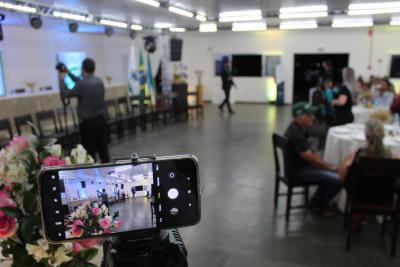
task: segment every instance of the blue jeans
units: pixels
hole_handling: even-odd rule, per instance
[[[298,172],[297,178],[302,181],[309,182],[322,182],[324,187],[324,193],[321,189],[321,187],[319,187],[312,199],[311,202],[318,203],[322,201],[325,206],[329,205],[332,200],[342,187],[342,183],[338,174],[337,173],[312,167],[307,167]]]

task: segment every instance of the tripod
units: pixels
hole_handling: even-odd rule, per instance
[[[177,229],[173,229],[171,230],[157,231],[148,233],[123,236],[119,236],[116,238],[105,241],[103,245],[103,250],[104,256],[100,267],[187,267],[187,251],[179,233]]]

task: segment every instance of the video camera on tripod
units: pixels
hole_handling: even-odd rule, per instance
[[[116,158],[113,163],[109,164],[62,167],[51,167],[42,169],[38,176],[44,231],[47,240],[54,243],[59,243],[89,238],[108,237],[113,237],[103,244],[104,255],[102,266],[106,267],[117,266],[187,266],[187,252],[179,233],[175,228],[194,225],[199,222],[201,217],[198,169],[198,162],[196,157],[192,155],[187,155],[160,157],[148,157],[140,158],[134,153],[131,158]]]

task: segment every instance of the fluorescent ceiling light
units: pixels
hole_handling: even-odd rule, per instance
[[[76,14],[64,12],[57,11],[53,11],[53,16],[60,18],[72,20],[82,21],[86,21],[87,20],[87,16],[83,15]]]
[[[279,18],[284,19],[303,18],[311,18],[326,17],[328,16],[328,12],[324,12],[326,11],[322,12],[313,12],[295,13],[281,13],[279,16]]]
[[[349,15],[365,15],[382,14],[399,13],[400,11],[400,7],[398,8],[385,8],[366,10],[350,10],[346,13]]]
[[[197,13],[196,18],[197,20],[202,22],[206,22],[207,20],[206,16],[198,14]]]
[[[123,28],[127,28],[128,26],[128,24],[124,22],[117,21],[105,19],[101,19],[99,23],[105,25],[115,27]]]
[[[132,30],[139,31],[143,30],[143,26],[136,24],[132,24],[131,27]]]
[[[265,22],[254,22],[252,23],[233,23],[232,27],[232,31],[259,31],[266,30],[267,28],[267,26]]]
[[[202,23],[204,24],[200,24],[199,31],[202,32],[217,32],[217,25],[214,23]]]
[[[138,2],[149,5],[155,7],[159,7],[160,5],[161,4],[157,1],[153,0],[135,0]]]
[[[36,13],[37,11],[37,9],[33,7],[23,5],[19,5],[5,2],[0,2],[0,8],[4,8],[21,12],[32,13]]]
[[[372,18],[362,18],[358,19],[340,18],[335,18],[337,19],[333,19],[332,26],[333,28],[337,28],[356,27],[370,27],[374,25],[373,20]]]
[[[156,28],[162,29],[166,28],[170,28],[174,26],[175,25],[170,23],[158,22],[160,23],[155,23],[154,26]]]
[[[194,15],[193,13],[176,7],[172,6],[171,6],[167,9],[171,12],[184,16],[189,17],[193,17]]]
[[[320,12],[327,12],[328,10],[328,6],[326,5],[314,5],[312,6],[304,6],[292,7],[288,7],[280,8],[279,12],[281,13],[279,14],[284,14],[301,13]]]
[[[280,23],[280,28],[281,30],[294,29],[314,29],[318,28],[318,25],[316,20],[304,20],[300,21],[284,21]]]
[[[396,25],[400,25],[400,17],[392,17],[391,22],[390,20],[390,25],[395,26]]]
[[[350,4],[348,8],[348,15],[361,15],[380,14],[395,13],[400,12],[400,2],[398,1],[396,2],[380,2],[360,4]]]
[[[187,30],[184,28],[172,27],[168,29],[170,30],[168,31],[173,32],[184,32]]]
[[[251,21],[262,20],[262,11],[260,10],[245,10],[243,11],[235,11],[221,12],[219,15],[219,22],[227,22],[246,21]]]

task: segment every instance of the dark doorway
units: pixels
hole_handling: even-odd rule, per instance
[[[322,64],[322,62],[326,61],[331,62],[333,71],[333,79],[335,83],[340,83],[342,79],[341,73],[343,68],[348,66],[349,54],[295,54],[294,59],[294,86],[293,102],[304,101],[308,101],[309,93],[309,89],[315,87],[317,84],[319,79],[324,76],[324,70]]]

